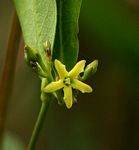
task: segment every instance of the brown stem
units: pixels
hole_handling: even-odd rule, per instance
[[[0,141],[1,141],[3,133],[7,108],[12,91],[12,88],[14,76],[18,51],[20,41],[21,31],[19,23],[18,18],[15,11],[14,10],[13,14],[11,27],[9,36],[7,46],[6,53],[6,57],[4,61],[2,73],[0,81]]]

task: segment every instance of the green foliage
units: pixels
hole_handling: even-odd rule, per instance
[[[82,0],[67,0],[69,1],[61,0],[33,0],[29,1],[25,0],[14,0],[14,1],[21,25],[26,46],[25,47],[25,59],[27,63],[37,74],[43,78],[50,79],[49,82],[53,80],[51,72],[54,72],[53,68],[51,64],[51,58],[60,60],[66,65],[67,69],[72,68],[75,64],[77,60],[78,54],[79,45],[78,40],[78,21],[80,10]],[[54,47],[54,54],[52,52],[52,57],[47,54],[49,49],[49,55],[51,55],[51,49],[53,51],[53,45]],[[55,31],[57,31],[56,33],[55,35]],[[56,39],[55,37],[56,34]]]
[[[78,35],[78,21],[80,10],[82,0],[67,0],[69,1],[61,0],[29,0],[31,1],[25,0],[14,0],[14,1],[21,25],[25,42],[28,45],[34,49],[38,50],[42,57],[44,62],[46,62],[46,58],[45,55],[46,55],[43,49],[43,43],[47,40],[49,40],[51,44],[53,51],[53,45],[54,47],[53,59],[57,58],[58,59],[62,61],[67,67],[71,69],[75,64],[77,60],[79,47],[78,38],[77,33]],[[56,39],[55,36],[55,30],[56,32]],[[57,3],[57,9],[56,6],[56,1]],[[55,46],[54,43],[54,38],[55,40]]]
[[[52,43],[51,44],[53,48],[55,34],[56,26],[56,19],[57,21],[56,14],[56,4],[55,0],[14,0],[14,2],[17,12],[20,22],[23,33],[24,39],[26,44],[33,48],[38,50],[44,62],[46,62],[46,58],[44,53],[45,53],[43,49],[43,43],[47,40],[48,40]]]
[[[60,60],[66,65],[67,69],[71,69],[75,64],[77,60],[78,54],[79,45],[78,42],[78,35],[77,37],[78,31],[78,21],[80,10],[82,0],[57,0],[58,14],[58,20],[57,18],[58,23],[57,24],[56,37],[54,49],[54,53],[53,58],[56,58]]]

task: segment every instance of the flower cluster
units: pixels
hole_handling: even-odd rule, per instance
[[[55,69],[54,70],[51,54],[51,47],[49,42],[48,41],[44,43],[44,49],[46,53],[46,62],[43,61],[42,56],[38,51],[26,45],[24,55],[25,53],[25,59],[28,65],[32,68],[34,72],[38,74],[42,81],[41,92],[41,100],[43,101],[47,99],[47,93],[51,93],[57,98],[60,103],[61,101],[65,103],[67,108],[71,108],[75,100],[75,96],[76,96],[74,91],[80,91],[83,93],[89,93],[93,91],[93,89],[88,85],[84,83],[83,82],[91,76],[97,71],[98,61],[96,60],[91,63],[84,69],[86,61],[84,60],[79,61],[73,68],[72,70],[68,72],[65,65],[60,62],[59,60],[55,59],[54,62]],[[61,96],[61,90],[59,89],[63,89],[62,96],[62,99]],[[83,77],[79,74],[83,72]],[[56,73],[55,71],[56,68]]]

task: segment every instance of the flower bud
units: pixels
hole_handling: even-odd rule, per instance
[[[82,81],[86,80],[88,78],[96,73],[98,65],[98,60],[94,60],[93,62],[88,65],[87,66],[85,69],[83,76],[81,78]]]
[[[25,45],[24,50],[24,54],[25,60],[29,66],[32,66],[32,63],[34,63],[34,65],[36,61],[37,63],[37,51],[34,49],[33,49],[27,45]]]
[[[24,49],[24,54],[25,60],[28,65],[34,69],[32,70],[35,70],[38,62],[39,67],[39,71],[41,68],[42,71],[47,72],[47,69],[44,63],[43,62],[41,55],[36,51],[38,50],[33,49],[27,45],[26,45]]]

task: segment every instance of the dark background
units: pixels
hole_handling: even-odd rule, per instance
[[[78,98],[78,103],[73,105],[72,109],[68,110],[64,107],[57,106],[57,101],[53,101],[50,106],[42,132],[38,143],[37,150],[139,150],[139,4],[138,0],[83,0],[80,18],[80,30],[79,34],[80,46],[79,59],[86,59],[88,63],[95,59],[99,59],[99,65],[97,73],[92,78],[89,83],[94,88],[94,92],[91,94],[80,94]],[[20,150],[25,149],[31,135],[41,103],[40,98],[40,80],[23,61],[23,47],[22,45],[19,51],[18,61],[14,83],[12,98],[9,103],[7,120],[6,121],[5,146],[4,150]],[[9,28],[11,21],[11,15],[14,8],[11,1],[5,0],[0,0],[0,72],[4,60]]]

